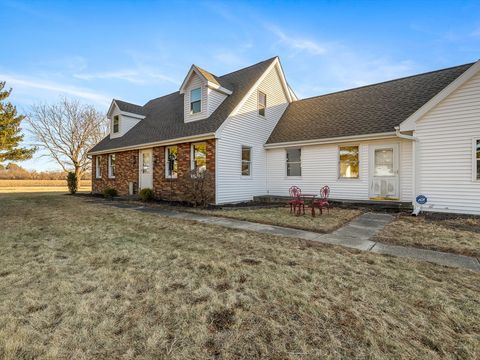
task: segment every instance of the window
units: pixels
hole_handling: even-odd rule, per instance
[[[476,170],[474,174],[476,180],[480,180],[480,139],[476,139],[474,142],[474,164],[475,170]]]
[[[246,146],[242,146],[241,151],[241,175],[244,176],[250,176],[251,174],[251,147]]]
[[[108,174],[109,178],[115,178],[115,154],[110,154],[108,158]]]
[[[197,144],[192,144],[192,162],[191,166],[192,170],[194,170],[198,169],[202,171],[206,170],[206,143],[195,143]]]
[[[142,173],[145,174],[149,174],[151,173],[152,155],[150,151],[143,151],[142,153],[141,151],[142,157]]]
[[[260,91],[258,91],[258,114],[262,116],[265,116],[266,107],[266,103],[267,99],[266,98],[266,94]]]
[[[197,88],[190,91],[190,108],[191,114],[199,113],[201,110],[201,88]]]
[[[169,178],[177,178],[177,152],[178,154],[177,146],[171,146],[166,148],[165,156],[166,164],[166,169],[165,176]]]
[[[101,158],[100,156],[96,156],[95,159],[95,168],[96,178],[101,178]]]
[[[287,176],[301,176],[301,150],[300,148],[296,148],[294,149],[287,149],[286,154],[286,156]]]
[[[394,176],[394,153],[392,148],[388,148],[384,149],[376,149],[374,155],[375,157],[374,176]]]
[[[115,115],[113,118],[113,133],[118,133],[119,131],[119,115]]]
[[[341,146],[339,149],[339,178],[359,178],[359,146]]]

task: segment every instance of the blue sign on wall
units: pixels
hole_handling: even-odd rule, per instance
[[[421,205],[423,205],[427,203],[427,197],[423,195],[418,195],[416,198],[416,202]]]

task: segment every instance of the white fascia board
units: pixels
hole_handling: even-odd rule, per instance
[[[212,89],[225,94],[227,95],[231,95],[232,93],[232,91],[214,83],[207,81],[207,86]]]
[[[431,110],[449,95],[475,75],[480,69],[480,59],[461,75],[457,78],[431,99],[400,124],[400,131],[414,131],[416,127],[416,122],[428,112]]]
[[[118,108],[118,104],[117,106],[115,99],[112,99],[112,101],[109,108],[107,112],[107,118],[111,119],[111,114],[115,106],[116,107]]]
[[[102,154],[113,153],[130,150],[140,149],[144,149],[159,146],[165,146],[188,142],[195,142],[215,138],[215,133],[208,133],[192,136],[177,138],[160,141],[129,146],[122,147],[111,149],[103,150],[92,152],[88,152],[88,155],[98,155]]]
[[[206,82],[207,80],[200,72],[195,69],[195,65],[192,65],[185,78],[181,85],[180,89],[179,90],[180,94],[184,94],[186,89],[186,86],[193,72],[194,72],[199,76]]]
[[[279,143],[265,144],[264,147],[266,149],[272,149],[290,147],[317,145],[330,144],[348,142],[357,141],[378,140],[380,139],[395,138],[397,133],[393,132],[378,133],[374,134],[359,135],[340,137],[320,139],[316,139],[301,141],[295,141]]]
[[[120,109],[120,114],[123,115],[131,117],[140,119],[141,120],[145,118],[145,116],[143,115],[141,115],[133,113],[122,111]]]

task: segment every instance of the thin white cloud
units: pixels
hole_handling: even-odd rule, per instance
[[[15,89],[15,92],[25,92],[32,96],[31,90],[41,90],[42,94],[37,94],[37,98],[46,99],[45,92],[53,93],[57,98],[60,94],[64,94],[76,97],[95,102],[95,103],[104,105],[109,103],[111,101],[111,97],[105,95],[92,90],[78,87],[72,85],[59,83],[36,78],[32,78],[9,74],[4,74],[0,73],[0,79],[7,82],[7,86]]]
[[[266,28],[278,38],[279,42],[297,51],[303,51],[309,53],[313,55],[321,55],[327,53],[327,47],[323,44],[317,41],[307,38],[301,37],[297,37],[289,35],[277,26],[269,24],[265,26]]]
[[[275,50],[280,53],[288,52],[291,61],[298,59],[300,65],[295,68],[308,70],[308,77],[302,79],[297,89],[299,94],[317,95],[322,93],[356,87],[410,75],[416,71],[413,61],[403,59],[396,61],[383,54],[368,53],[357,51],[350,47],[335,41],[325,41],[321,42],[305,36],[299,37],[293,37],[289,35],[279,27],[274,25],[266,25],[265,28],[276,37],[277,41]]]
[[[77,73],[73,75],[75,78],[83,80],[111,79],[125,81],[136,84],[144,84],[154,82],[167,82],[175,84],[179,84],[177,80],[169,76],[163,74],[150,68],[141,66],[136,68],[111,71],[87,73]]]
[[[479,27],[473,30],[470,35],[473,37],[477,37],[480,38],[480,25]]]

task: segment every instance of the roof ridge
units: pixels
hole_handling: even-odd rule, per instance
[[[220,78],[224,77],[228,75],[234,74],[234,73],[242,71],[253,67],[258,65],[262,63],[268,62],[273,60],[276,58],[278,58],[278,56],[274,56],[274,57],[264,60],[254,64],[237,70],[224,74],[218,77]]]
[[[132,105],[138,106],[142,107],[142,105],[137,104],[123,100],[115,98],[114,97],[113,101],[118,101]]]
[[[297,100],[296,102],[307,100],[338,94],[352,91],[362,89],[379,85],[388,83],[402,80],[415,77],[431,74],[444,71],[462,67],[468,65],[472,66],[476,62],[470,62],[472,63],[467,63],[459,65],[449,67],[426,72],[412,75],[406,76],[399,78],[384,81],[372,84],[365,85],[353,88],[343,90],[335,91],[330,93],[319,95],[309,97]]]

